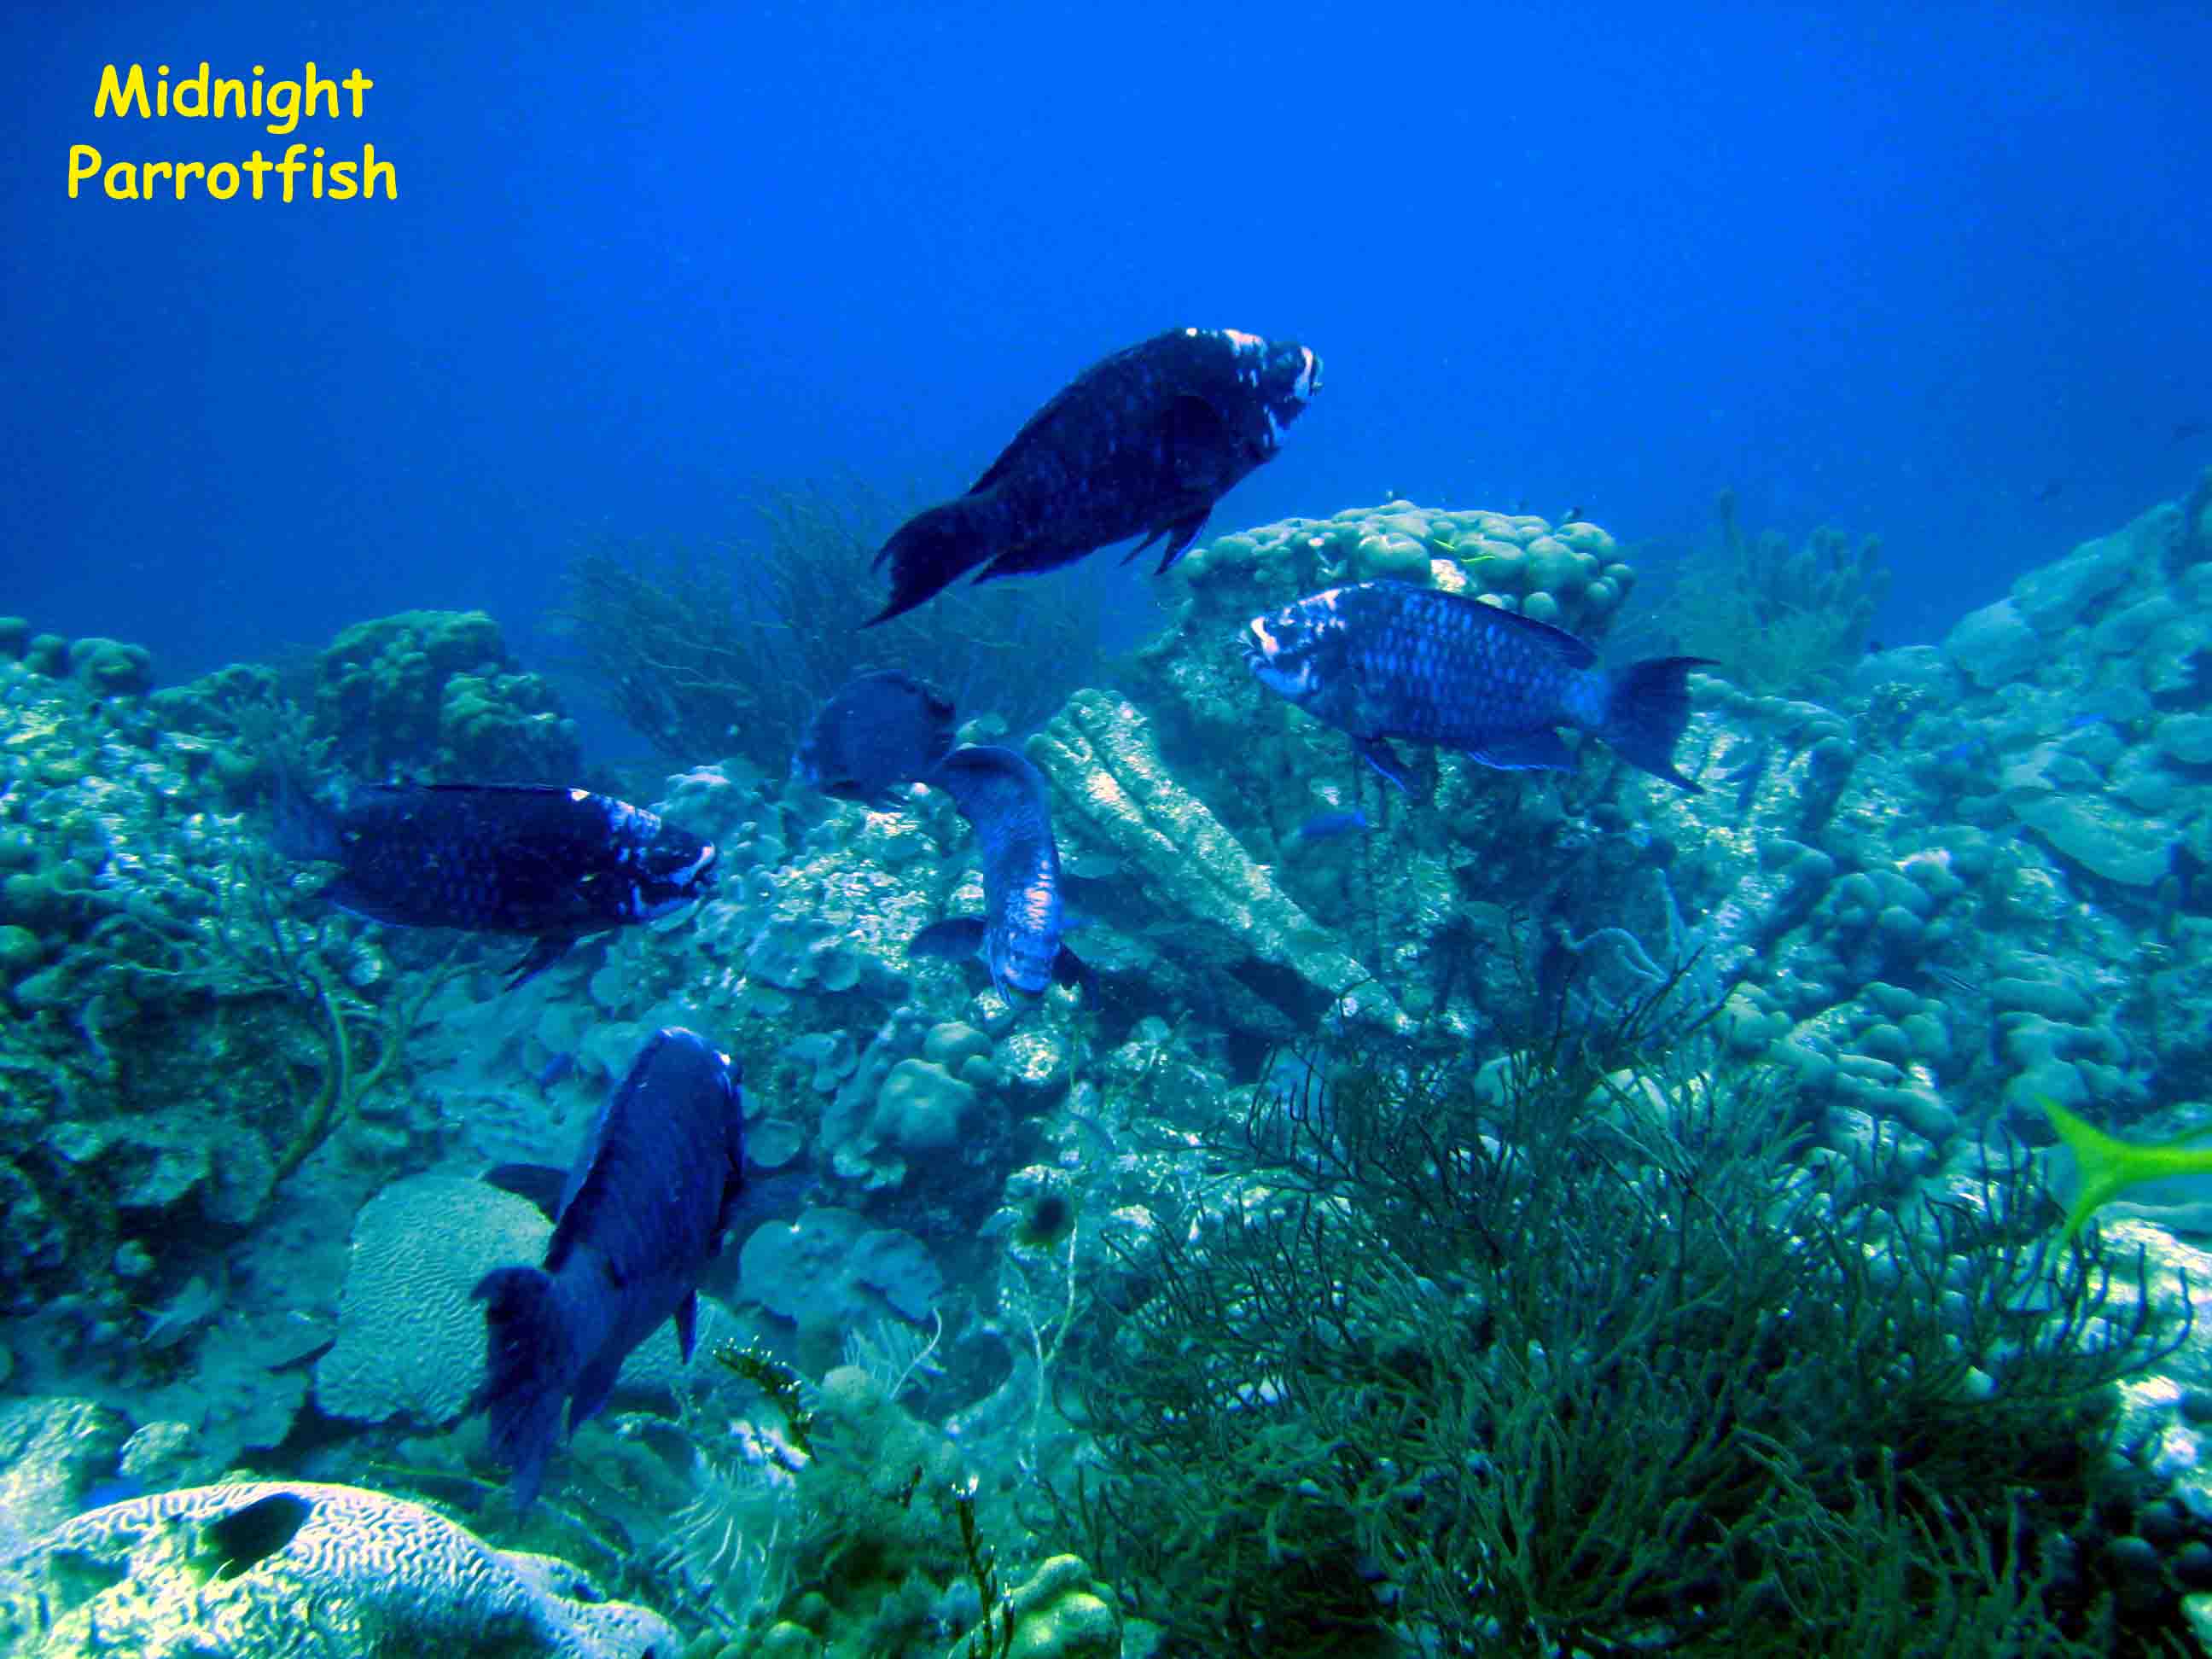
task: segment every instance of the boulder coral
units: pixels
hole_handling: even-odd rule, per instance
[[[483,611],[414,611],[356,624],[340,634],[317,659],[313,734],[331,745],[334,757],[356,777],[379,781],[398,771],[450,781],[572,782],[581,767],[577,730],[542,677],[523,672],[508,653],[497,623]]]

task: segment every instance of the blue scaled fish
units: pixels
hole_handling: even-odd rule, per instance
[[[292,858],[335,861],[343,870],[322,896],[349,912],[389,925],[450,927],[535,936],[536,943],[507,980],[512,990],[559,959],[581,936],[668,915],[705,896],[714,880],[717,853],[714,844],[629,803],[579,789],[554,787],[464,784],[377,786],[356,789],[341,808],[325,807],[280,771],[275,827],[277,848]]]
[[[1473,599],[1394,580],[1328,589],[1249,622],[1242,639],[1249,669],[1265,687],[1352,738],[1357,751],[1384,778],[1410,792],[1408,775],[1389,740],[1395,738],[1456,749],[1480,765],[1504,769],[1572,769],[1573,759],[1556,728],[1566,725],[1594,734],[1634,765],[1692,793],[1701,787],[1676,769],[1670,757],[1689,719],[1686,673],[1706,659],[1680,656],[1646,659],[1614,673],[1601,669],[1591,647],[1562,629]]]
[[[1174,329],[1110,356],[1085,371],[1035,413],[967,494],[916,515],[890,536],[875,562],[890,566],[890,598],[870,625],[903,614],[980,564],[978,580],[1051,570],[1129,537],[1144,538],[1129,558],[1164,538],[1162,573],[1193,543],[1218,499],[1279,450],[1285,430],[1321,387],[1321,360],[1308,348],[1234,330]]]
[[[540,1267],[502,1266],[484,1275],[472,1294],[486,1304],[486,1379],[471,1407],[487,1410],[492,1452],[514,1471],[513,1494],[523,1507],[535,1499],[566,1402],[570,1432],[603,1407],[628,1354],[672,1316],[684,1358],[690,1359],[696,1337],[697,1280],[736,1216],[745,1187],[741,1068],[690,1030],[669,1027],[653,1035],[599,1114],[561,1187],[554,1231]],[[499,1184],[514,1186],[514,1165]]]
[[[875,805],[886,804],[898,787],[923,779],[953,749],[954,706],[929,685],[897,671],[880,671],[860,676],[837,692],[813,715],[793,757],[792,775],[831,797]]]
[[[955,750],[927,781],[948,792],[976,834],[982,855],[985,910],[982,915],[945,919],[923,928],[908,943],[909,954],[958,959],[980,954],[1001,995],[1036,997],[1054,981],[1088,987],[1091,971],[1060,941],[1066,922],[1060,893],[1060,873],[1043,777],[1024,756],[1004,747],[969,745]]]

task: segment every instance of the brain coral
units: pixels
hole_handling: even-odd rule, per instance
[[[315,1392],[319,1408],[333,1416],[374,1423],[403,1415],[431,1427],[444,1426],[459,1417],[480,1380],[485,1338],[483,1310],[470,1294],[479,1279],[496,1266],[540,1260],[552,1225],[530,1201],[483,1182],[444,1176],[421,1176],[394,1182],[362,1206],[355,1222],[350,1259],[339,1305],[340,1335],[316,1367]]]
[[[362,1207],[356,1219],[348,1271],[339,1303],[339,1336],[315,1368],[315,1396],[328,1415],[374,1424],[400,1417],[431,1427],[446,1427],[461,1416],[481,1381],[486,1338],[483,1307],[471,1295],[477,1282],[495,1266],[541,1261],[552,1224],[531,1202],[483,1182],[428,1174],[393,1182]],[[672,1393],[685,1383],[713,1382],[713,1368],[685,1366],[671,1323],[665,1323],[629,1356],[620,1379],[625,1389]],[[701,1297],[697,1329],[699,1345],[708,1349],[734,1334],[735,1317],[711,1297]]]
[[[153,1494],[94,1510],[58,1528],[26,1559],[43,1592],[37,1599],[39,1636],[23,1650],[47,1659],[91,1654],[220,1653],[239,1656],[492,1654],[520,1659],[672,1659],[681,1650],[675,1631],[653,1612],[605,1599],[575,1568],[550,1558],[502,1553],[428,1508],[351,1486],[301,1482],[249,1482]]]

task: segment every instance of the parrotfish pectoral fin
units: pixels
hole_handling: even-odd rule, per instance
[[[1409,774],[1401,758],[1385,740],[1379,738],[1354,738],[1354,747],[1357,753],[1384,779],[1410,796],[1416,793]]]
[[[389,925],[406,925],[405,918],[397,907],[366,890],[350,876],[341,875],[320,890],[319,896],[349,915]]]
[[[1169,530],[1162,529],[1150,532],[1134,544],[1119,562],[1124,564],[1133,562],[1138,556],[1170,533]]]
[[[1190,546],[1203,528],[1209,516],[1210,509],[1202,509],[1170,526],[1171,534],[1155,572],[1156,575],[1164,574]]]
[[[878,553],[874,566],[890,565],[891,593],[884,607],[864,626],[871,627],[896,617],[927,601],[966,571],[994,556],[982,521],[985,514],[972,494],[928,509],[901,526]]]
[[[1674,765],[1671,751],[1688,724],[1690,708],[1686,677],[1692,669],[1707,665],[1712,660],[1686,656],[1640,660],[1620,672],[1612,687],[1597,736],[1631,763],[1690,793],[1703,793],[1703,787],[1680,772]]]
[[[1544,769],[1573,771],[1575,759],[1557,732],[1547,727],[1528,732],[1510,733],[1463,751],[1469,760],[1490,769],[1510,770]]]
[[[511,972],[504,988],[509,992],[516,989],[562,958],[574,946],[578,939],[574,935],[553,935],[537,939],[531,950]]]
[[[945,918],[922,928],[908,942],[908,954],[960,960],[975,955],[982,949],[986,933],[984,919],[978,916]]]
[[[499,1164],[486,1171],[482,1178],[486,1183],[532,1201],[550,1220],[557,1220],[561,1201],[568,1180],[568,1171],[550,1166],[521,1163]]]
[[[697,1317],[697,1296],[696,1291],[687,1293],[674,1310],[674,1319],[681,1358],[688,1364],[695,1350]]]
[[[1238,445],[1223,413],[1205,398],[1188,393],[1176,398],[1164,415],[1168,452],[1176,482],[1184,489],[1212,495],[1220,492],[1225,464]]]

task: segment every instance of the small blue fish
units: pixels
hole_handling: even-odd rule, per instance
[[[1303,842],[1320,841],[1370,829],[1371,825],[1363,810],[1354,808],[1321,813],[1310,817],[1298,826],[1294,833],[1297,839]]]

